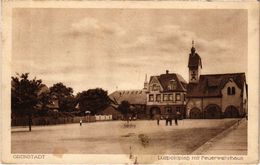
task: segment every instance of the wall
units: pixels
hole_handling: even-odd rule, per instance
[[[225,112],[225,110],[228,106],[232,105],[236,107],[239,111],[241,115],[242,114],[243,108],[241,107],[242,103],[241,90],[233,80],[231,78],[231,81],[227,82],[221,92],[222,92],[223,97],[222,102],[222,112]],[[228,87],[235,87],[235,95],[228,95],[227,91]]]
[[[200,67],[197,68],[199,69],[189,69],[189,82],[194,83],[198,83],[200,74]],[[192,77],[193,71],[196,75],[195,77],[196,79],[197,80],[192,79]]]
[[[218,105],[221,109],[222,105],[222,101],[221,103],[222,99],[220,98],[204,98],[203,101],[202,105],[203,103],[203,110],[205,110],[205,109],[208,105],[213,104]]]
[[[191,109],[196,107],[197,108],[201,110],[202,113],[202,99],[200,98],[189,98],[187,99],[186,112],[186,117],[189,118],[190,116],[189,114]]]
[[[188,119],[190,116],[189,114],[191,109],[193,108],[197,108],[200,109],[201,112],[203,112],[207,106],[211,104],[215,104],[218,105],[221,109],[222,99],[220,98],[202,98],[204,99],[200,98],[189,98],[187,102],[187,104],[186,108],[187,106],[186,115]]]

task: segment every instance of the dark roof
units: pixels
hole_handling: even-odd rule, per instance
[[[226,83],[232,78],[240,89],[241,89],[243,93],[243,87],[246,82],[245,73],[229,73],[227,74],[216,74],[204,75],[200,75],[199,81],[196,85],[196,83],[189,83],[187,89],[187,97],[220,97],[222,96],[221,91]]]
[[[202,65],[201,58],[197,53],[193,53],[192,55],[192,52],[189,56],[189,60],[188,65],[189,68],[192,67],[196,68],[201,67],[202,69]]]
[[[165,73],[167,74],[162,74],[159,76],[151,76],[150,81],[151,83],[151,79],[152,81],[153,77],[157,77],[157,78],[159,81],[163,89],[163,91],[186,91],[187,86],[187,82],[185,80],[181,75],[174,73]],[[176,89],[172,90],[171,90],[167,87],[169,86],[171,81],[175,81],[177,82],[177,86]]]
[[[107,107],[98,113],[98,114],[105,115],[109,114],[113,114],[118,113],[116,114],[120,114],[122,113],[115,108],[115,107],[110,105],[110,106]]]
[[[109,95],[110,99],[117,103],[118,104],[119,104],[123,101],[127,101],[131,104],[146,104],[146,92],[143,90],[119,90],[114,92]]]

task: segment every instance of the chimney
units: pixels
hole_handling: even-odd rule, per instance
[[[166,74],[170,73],[169,72],[169,70],[166,70]]]

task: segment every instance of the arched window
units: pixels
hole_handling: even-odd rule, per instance
[[[229,86],[227,89],[227,94],[230,95],[231,95],[231,88]]]
[[[232,87],[232,95],[235,95],[235,87]]]

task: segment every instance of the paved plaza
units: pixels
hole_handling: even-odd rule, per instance
[[[190,154],[207,142],[229,128],[236,123],[237,123],[238,119],[223,119],[201,120],[180,120],[177,126],[165,126],[165,121],[161,121],[158,127],[155,120],[147,120],[133,121],[130,123],[136,126],[128,128],[124,127],[125,121],[112,121],[89,123],[85,123],[81,126],[78,124],[71,124],[48,126],[36,126],[32,127],[32,132],[28,132],[28,127],[18,127],[12,128],[12,139],[11,144],[12,153],[42,153],[49,154],[57,152],[68,154],[130,154],[130,152],[134,154]],[[232,137],[225,141],[230,148],[235,148],[237,144],[233,142],[234,138]],[[148,144],[144,146],[141,138],[143,135],[148,138]],[[242,133],[245,137],[247,136],[246,131]]]
[[[220,134],[214,138],[213,138],[206,143],[194,152],[193,153],[193,154],[216,155],[221,155],[224,153],[230,155],[247,155],[247,122],[245,119],[240,122],[239,123],[234,125]]]

